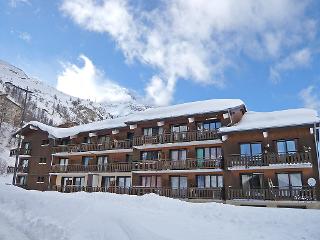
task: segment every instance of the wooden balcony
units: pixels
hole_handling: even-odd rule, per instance
[[[77,144],[61,145],[55,146],[51,149],[53,153],[66,152],[70,153],[75,152],[99,151],[100,151],[116,149],[128,149],[132,147],[132,144],[130,140],[122,140],[120,141],[114,141],[102,143],[82,144]]]
[[[140,171],[144,171],[175,170],[180,170],[203,169],[212,169],[221,168],[221,159],[203,159],[199,160],[195,159],[187,159],[189,160],[181,161],[162,160],[156,161],[149,161],[129,162],[109,163],[102,165],[85,165],[77,164],[59,165],[59,164],[51,166],[51,172],[55,173],[76,172],[123,172]]]
[[[316,189],[308,186],[304,186],[306,187],[302,187],[278,188],[279,187],[260,189],[252,189],[248,190],[240,189],[229,188],[227,191],[227,195],[228,199],[233,200],[270,200],[281,201],[279,200],[302,201],[313,201],[317,200],[316,197]]]
[[[133,141],[133,146],[138,146],[146,144],[160,144],[169,143],[182,142],[199,141],[208,140],[219,139],[219,135],[218,135],[216,130],[212,130],[214,131],[192,131],[177,133],[167,133],[151,136],[138,136],[133,138],[132,143]]]
[[[140,196],[146,194],[153,193],[158,195],[172,198],[187,199],[204,199],[223,200],[223,192],[222,188],[186,188],[182,189],[162,188],[138,187],[131,187],[127,188],[121,187],[84,187],[71,185],[69,186],[53,186],[50,190],[69,193],[82,191],[89,192],[106,192],[120,194],[135,195]]]
[[[311,152],[297,152],[295,153],[285,154],[269,153],[260,155],[252,156],[231,155],[226,158],[226,163],[227,167],[244,167],[248,168],[251,167],[268,166],[282,164],[297,164],[312,163],[312,159]]]
[[[26,149],[24,148],[20,148],[19,151],[19,155],[31,155],[31,148]],[[14,157],[17,153],[17,149],[18,150],[16,147],[15,149],[11,149],[10,152],[10,157]]]

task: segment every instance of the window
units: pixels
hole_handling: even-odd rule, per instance
[[[241,177],[242,188],[245,189],[259,189],[263,188],[263,174],[258,173],[254,173],[252,174],[242,174]]]
[[[295,188],[301,188],[302,186],[302,177],[301,173],[280,173],[278,174],[277,175],[279,188],[281,189],[290,188],[290,187]]]
[[[113,176],[103,176],[102,179],[101,186],[105,188],[109,188],[110,187],[115,186],[115,177]]]
[[[43,141],[42,139],[41,146],[49,145],[49,139],[44,139]]]
[[[161,127],[151,127],[149,128],[143,128],[143,135],[146,136],[154,136],[159,134],[163,134],[163,128]]]
[[[27,181],[27,177],[25,176],[18,176],[17,178],[17,182],[15,182],[19,185],[26,185]]]
[[[212,188],[223,187],[223,176],[219,175],[208,175],[204,176],[200,175],[202,176],[197,176],[197,187],[200,188]]]
[[[170,152],[171,160],[174,161],[183,161],[187,160],[187,150],[183,149],[179,149],[181,150],[171,150]]]
[[[124,188],[130,188],[131,186],[131,177],[118,177],[118,186]]]
[[[262,154],[262,147],[260,142],[255,142],[257,143],[246,143],[240,144],[240,150],[241,156],[258,156]]]
[[[150,160],[159,160],[160,158],[160,151],[143,151],[145,152],[141,152],[141,159],[145,161]]]
[[[44,183],[44,179],[46,179],[42,176],[39,176],[37,179],[37,183]]]
[[[73,181],[72,177],[62,177],[61,180],[62,186],[68,186],[73,185]]]
[[[209,148],[198,148],[196,149],[197,159],[220,159],[222,155],[222,152],[221,147],[213,147]]]
[[[61,145],[66,145],[70,144],[70,139],[68,138],[64,138],[62,139],[61,140]]]
[[[187,132],[188,130],[187,125],[172,125],[171,128],[171,132],[176,133]]]
[[[89,137],[84,137],[83,139],[83,143],[88,144],[92,143],[91,138]]]
[[[212,121],[209,121],[197,123],[197,128],[199,131],[203,131],[216,130],[220,128],[221,126],[221,122],[216,120]]]
[[[277,148],[278,154],[289,154],[296,153],[296,141],[294,140],[279,140],[275,143],[277,143]]]
[[[107,164],[108,160],[108,157],[106,156],[99,156],[98,155],[97,160],[98,165],[103,165]]]
[[[161,180],[161,176],[141,176],[141,186],[146,187],[161,187],[162,185]]]
[[[102,135],[98,136],[97,142],[100,144],[102,144],[110,141],[110,136],[106,135]]]
[[[59,160],[59,164],[62,165],[68,165],[68,158],[62,158]]]
[[[73,181],[73,185],[78,186],[82,186],[80,187],[84,186],[85,178],[83,177],[74,177]]]
[[[175,176],[174,177],[170,177],[171,183],[171,188],[174,189],[182,189],[187,188],[187,177]]]
[[[46,164],[47,160],[45,157],[40,157],[39,162],[39,164]]]
[[[82,157],[82,165],[88,166],[89,164],[93,159],[92,157],[84,156],[86,157]]]
[[[29,142],[24,142],[23,145],[23,149],[27,150],[31,149],[31,143]]]
[[[21,159],[20,161],[20,165],[24,168],[28,167],[28,159]]]

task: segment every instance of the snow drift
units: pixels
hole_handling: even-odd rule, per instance
[[[28,191],[4,184],[9,178],[0,177],[0,240],[16,239],[23,240],[29,239],[36,240],[55,240],[59,239],[78,240],[86,239],[101,240],[109,239],[116,240],[151,240],[169,239],[178,240],[235,239],[239,240],[246,239],[267,239],[278,240],[319,239],[320,231],[318,224],[320,220],[320,212],[316,210],[286,209],[274,209],[247,207],[238,207],[214,203],[205,203],[201,204],[185,202],[152,195],[146,195],[141,197],[103,193],[81,193],[66,194],[55,192],[46,192]]]

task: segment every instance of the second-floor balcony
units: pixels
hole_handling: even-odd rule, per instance
[[[283,165],[312,164],[312,159],[311,152],[295,152],[293,153],[280,154],[276,153],[269,153],[258,155],[250,156],[234,155],[230,155],[225,158],[226,162],[226,167],[231,168],[245,167],[246,168],[255,167],[272,166]]]
[[[16,147],[15,149],[11,149],[10,152],[10,157],[13,157],[17,154],[17,150],[19,155],[31,155],[31,148],[20,148],[19,151],[18,150]]]
[[[220,158],[218,159],[189,159],[182,161],[161,160],[155,161],[150,161],[128,162],[121,162],[109,163],[102,165],[87,165],[75,164],[61,165],[57,164],[52,166],[51,171],[55,173],[76,172],[120,172],[143,171],[150,171],[173,170],[181,170],[204,169],[218,169],[222,168],[222,162]]]
[[[61,145],[55,146],[51,149],[53,153],[66,152],[70,153],[75,152],[97,151],[111,150],[114,149],[127,149],[132,147],[131,141],[129,140],[123,140],[119,141],[113,140],[115,141],[111,141],[102,143],[89,143],[75,144]]]
[[[146,135],[134,137],[132,141],[133,145],[134,146],[138,146],[146,144],[162,144],[166,143],[185,142],[209,140],[219,139],[219,136],[216,130],[209,130],[207,131],[196,131],[178,132],[166,133],[150,136],[146,136]]]

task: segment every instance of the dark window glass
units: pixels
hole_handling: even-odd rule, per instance
[[[146,152],[142,152],[141,155],[141,159],[144,160],[159,160],[160,156],[160,151],[144,151]]]
[[[242,188],[245,189],[259,189],[263,188],[263,174],[242,174],[241,176]]]

